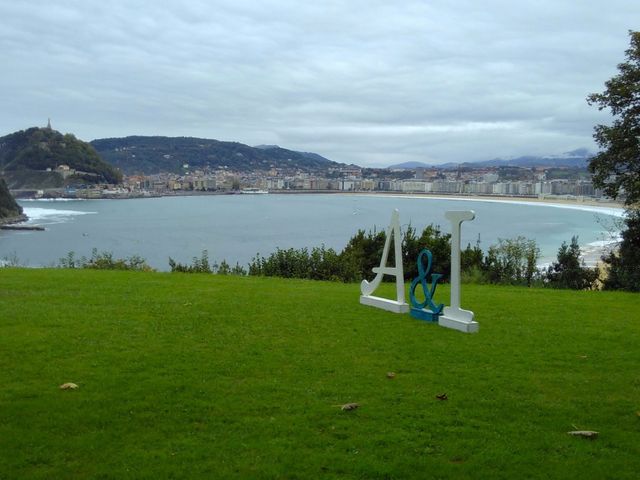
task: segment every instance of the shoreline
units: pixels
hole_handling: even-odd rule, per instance
[[[536,204],[554,204],[563,205],[590,206],[624,210],[624,205],[619,202],[605,199],[601,200],[591,197],[579,197],[544,195],[543,196],[476,194],[461,194],[409,192],[391,191],[355,191],[333,190],[270,190],[265,194],[274,195],[330,195],[396,197],[401,198],[416,198],[450,200],[466,200],[496,202],[508,202],[513,203],[530,202]],[[82,200],[112,200],[194,196],[245,195],[260,195],[260,193],[237,191],[192,191],[152,192],[124,195],[109,195],[98,197],[83,197],[48,196],[35,198],[31,196],[22,196],[20,191],[13,190],[16,199],[31,201]]]
[[[9,226],[18,224],[26,222],[30,219],[29,218],[26,214],[23,213],[17,216],[1,218],[0,221],[0,226]]]
[[[611,201],[601,201],[591,198],[587,199],[581,198],[552,197],[548,196],[543,197],[521,196],[477,195],[470,195],[454,194],[450,195],[444,194],[404,193],[399,192],[340,192],[346,195],[400,198],[407,198],[460,201],[474,201],[492,203],[507,203],[541,205],[548,205],[566,208],[569,207],[598,207],[604,209],[609,209],[618,211],[622,214],[626,208],[622,203]]]

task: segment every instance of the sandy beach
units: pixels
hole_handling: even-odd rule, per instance
[[[592,198],[577,197],[569,198],[562,196],[526,197],[510,196],[488,195],[462,195],[456,194],[452,195],[421,193],[383,192],[356,192],[352,193],[342,192],[338,192],[350,195],[369,196],[379,196],[405,198],[421,198],[428,199],[469,201],[490,202],[499,202],[534,205],[541,204],[563,208],[573,208],[591,211],[606,211],[613,215],[622,216],[624,212],[624,205],[618,202],[605,200],[599,201]]]

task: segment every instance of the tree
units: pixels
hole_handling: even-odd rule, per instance
[[[372,268],[379,266],[386,239],[385,231],[376,232],[376,231],[366,233],[363,229],[359,231],[351,238],[346,246],[340,254],[341,261],[345,264],[345,268],[354,274],[354,280],[358,279],[369,278],[372,274]],[[395,261],[393,257],[393,248],[390,248],[388,259],[388,264],[393,265]]]
[[[511,239],[499,239],[498,245],[492,245],[486,255],[483,268],[486,272],[489,283],[523,285],[530,286],[538,273],[537,264],[540,252],[538,247],[535,241],[521,236]]]
[[[602,150],[590,160],[589,169],[593,176],[594,186],[602,188],[609,197],[616,199],[624,195],[626,204],[630,206],[640,202],[640,32],[629,31],[630,39],[630,47],[626,52],[627,61],[618,65],[619,74],[605,82],[606,91],[589,95],[587,100],[590,105],[596,105],[599,110],[610,109],[614,119],[612,125],[598,125],[594,127],[594,138]]]
[[[406,280],[412,281],[418,274],[417,262],[418,256],[422,249],[426,248],[430,250],[433,256],[432,273],[437,273],[442,274],[441,282],[448,282],[450,274],[451,252],[450,234],[443,233],[438,225],[431,224],[424,228],[419,238],[417,237],[415,228],[409,225],[404,233],[402,243],[404,276]]]
[[[484,253],[480,247],[480,236],[478,236],[478,240],[473,248],[469,242],[465,250],[461,250],[461,271],[463,283],[485,283],[488,281],[486,271],[484,270],[485,262]]]
[[[570,246],[564,241],[558,251],[557,260],[548,267],[544,277],[548,286],[555,288],[564,288],[581,290],[590,289],[594,287],[599,275],[598,269],[591,269],[585,266],[583,261],[580,258],[580,249],[577,237],[573,235]]]
[[[484,258],[484,254],[480,246],[480,238],[477,239],[476,244],[473,248],[470,243],[467,245],[466,249],[461,251],[461,269],[463,272],[467,271],[478,270],[482,269]]]
[[[613,252],[603,258],[608,267],[608,272],[603,285],[604,289],[613,290],[621,289],[631,291],[640,291],[640,210],[629,211],[625,220],[626,228],[622,233],[622,241],[617,252]]]
[[[612,126],[598,125],[594,128],[594,139],[603,150],[591,159],[589,168],[593,175],[593,182],[596,187],[603,188],[606,194],[615,199],[624,196],[628,209],[625,221],[626,230],[622,234],[623,239],[618,250],[603,259],[609,266],[607,279],[604,284],[605,288],[640,291],[640,255],[637,250],[640,245],[640,212],[638,208],[640,204],[640,32],[629,31],[630,41],[630,48],[625,51],[627,60],[618,65],[619,74],[604,83],[606,88],[603,93],[592,94],[586,99],[590,105],[597,105],[600,110],[609,108],[614,118]]]

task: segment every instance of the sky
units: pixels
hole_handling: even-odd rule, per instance
[[[146,1],[142,0],[0,0],[0,136],[34,126],[46,126],[49,117],[53,128],[85,140],[133,135],[192,136],[257,145],[274,144],[294,150],[315,152],[336,161],[374,167],[412,161],[432,163],[476,161],[517,156],[558,154],[580,148],[598,151],[592,139],[593,125],[611,122],[611,116],[586,103],[586,95],[604,90],[604,82],[615,75],[629,45],[628,30],[640,30],[640,2],[632,0],[533,0],[522,2],[502,0],[354,0],[305,2],[285,0]]]

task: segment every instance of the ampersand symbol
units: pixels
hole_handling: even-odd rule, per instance
[[[427,249],[423,249],[420,253],[417,260],[418,276],[412,282],[410,288],[410,299],[412,306],[419,309],[423,309],[428,305],[433,314],[438,315],[443,311],[444,304],[436,305],[432,302],[438,280],[444,275],[435,273],[431,274],[432,263],[432,253]],[[415,290],[418,284],[421,284],[425,298],[425,302],[418,302],[415,296]],[[427,266],[425,271],[423,259],[426,255],[427,259]],[[427,277],[431,275],[431,288],[427,283]]]

